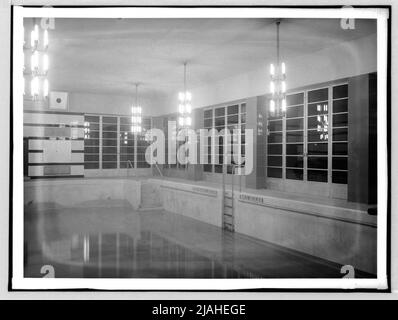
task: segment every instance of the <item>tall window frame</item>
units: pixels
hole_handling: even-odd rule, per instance
[[[231,156],[233,151],[234,145],[236,145],[241,148],[241,156],[244,157],[246,149],[245,133],[246,125],[246,101],[232,103],[216,106],[207,107],[203,109],[203,128],[208,130],[213,129],[219,131],[223,129],[229,129],[231,136],[230,146]],[[215,147],[216,152],[215,156],[218,157],[219,164],[212,164],[212,144],[211,137],[209,137],[207,143],[207,148],[205,156],[208,160],[208,164],[204,164],[204,173],[216,173],[221,174],[223,173],[224,159],[224,137],[219,137],[219,143]],[[226,166],[226,174],[232,174],[232,164]],[[240,136],[233,134],[233,129],[241,129]]]
[[[347,183],[348,153],[348,84],[346,80],[327,85],[310,87],[306,89],[289,92],[287,96],[287,108],[286,117],[272,117],[268,115],[267,122],[266,145],[266,178],[272,182],[295,183],[295,182],[322,184],[346,187]],[[327,114],[328,120],[328,141],[322,141],[316,129],[317,114],[316,109],[316,104],[327,104],[328,108]],[[296,95],[301,95],[302,99],[290,99]],[[323,96],[327,91],[327,99]]]
[[[145,139],[145,132],[153,127],[153,121],[152,117],[143,117],[142,122],[143,131],[139,134],[133,134],[131,131],[131,116],[123,115],[93,114],[85,114],[84,165],[84,170],[107,170],[132,169],[150,168],[150,164],[146,163],[145,158],[145,153],[146,147],[150,144]]]

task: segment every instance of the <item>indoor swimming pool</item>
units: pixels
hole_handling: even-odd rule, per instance
[[[85,202],[73,207],[68,207],[53,203],[27,204],[25,208],[25,244],[24,267],[25,277],[46,277],[43,266],[50,266],[54,272],[53,276],[57,278],[293,278],[339,278],[341,265],[307,255],[237,233],[232,233],[216,226],[181,215],[162,210],[134,210],[126,200],[99,200]],[[367,276],[363,272],[355,276]]]

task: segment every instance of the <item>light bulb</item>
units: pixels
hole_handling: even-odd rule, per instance
[[[270,100],[270,112],[273,113],[275,112],[275,101],[274,100]]]
[[[282,93],[285,93],[286,91],[286,82],[284,81],[282,81],[281,85],[281,89]]]
[[[282,62],[281,67],[281,71],[282,75],[285,75],[286,71],[286,66],[284,62]]]
[[[138,106],[137,109],[137,114],[141,114],[142,113],[142,109],[141,106]]]
[[[317,121],[320,122],[321,122],[321,118],[319,114],[317,117]]]
[[[38,67],[38,51],[36,51],[32,54],[31,59],[31,68],[32,72],[33,72],[37,71]]]
[[[185,94],[185,101],[191,101],[192,97],[191,93],[188,91],[186,91]]]
[[[191,113],[192,109],[191,103],[190,105],[189,103],[185,105],[186,112],[189,114]]]
[[[38,96],[39,92],[38,87],[38,79],[39,78],[35,77],[31,80],[31,94],[33,97]]]
[[[183,104],[179,104],[179,113],[182,114],[184,113],[184,105]]]
[[[179,117],[179,126],[182,126],[180,127],[184,126],[184,118],[183,117]]]
[[[185,125],[187,126],[191,126],[192,121],[191,117],[186,117],[185,120]]]
[[[282,104],[281,109],[282,107],[282,112],[286,112],[286,99],[282,99]]]
[[[39,39],[39,29],[37,23],[34,28],[35,36],[35,40],[38,41]]]
[[[36,41],[35,32],[33,29],[31,32],[31,48],[34,48],[36,44]]]
[[[271,81],[270,86],[270,90],[273,95],[275,92],[275,85],[273,81]]]
[[[43,41],[43,45],[45,49],[47,49],[49,42],[48,34],[48,30],[46,29],[44,30]]]
[[[273,76],[275,75],[275,68],[273,64],[270,64],[270,75]]]
[[[318,104],[317,107],[317,111],[320,112],[321,110],[321,105]]]
[[[183,102],[185,98],[185,96],[183,92],[179,92],[178,97],[180,102]]]
[[[38,43],[39,37],[38,25],[35,25],[33,30],[31,32],[31,45],[32,49],[35,49]]]

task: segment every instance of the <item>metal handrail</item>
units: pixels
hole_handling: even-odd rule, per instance
[[[164,177],[162,172],[159,167],[157,162],[155,162],[155,166],[159,173],[161,177]]]
[[[127,164],[132,168],[134,168],[134,166],[131,160],[127,160]]]

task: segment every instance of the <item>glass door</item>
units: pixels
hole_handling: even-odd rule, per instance
[[[287,104],[286,112],[285,149],[285,175],[286,179],[299,180],[305,180],[304,169],[304,155],[305,157],[304,148],[304,93],[298,93],[287,96],[286,104]]]
[[[329,150],[328,152],[329,136],[323,130],[319,130],[319,126],[323,126],[324,122],[328,122],[329,117],[328,113],[329,109],[329,88],[315,89],[317,90],[308,91],[307,100],[308,101],[307,108],[307,150],[306,154],[307,162],[307,180],[310,181],[328,183],[328,158]]]
[[[287,95],[287,101],[286,117],[268,117],[267,144],[267,188],[276,189],[291,192],[297,192],[330,197],[346,198],[347,182],[348,142],[348,84],[339,84],[331,86],[323,87],[300,92],[291,93]]]

